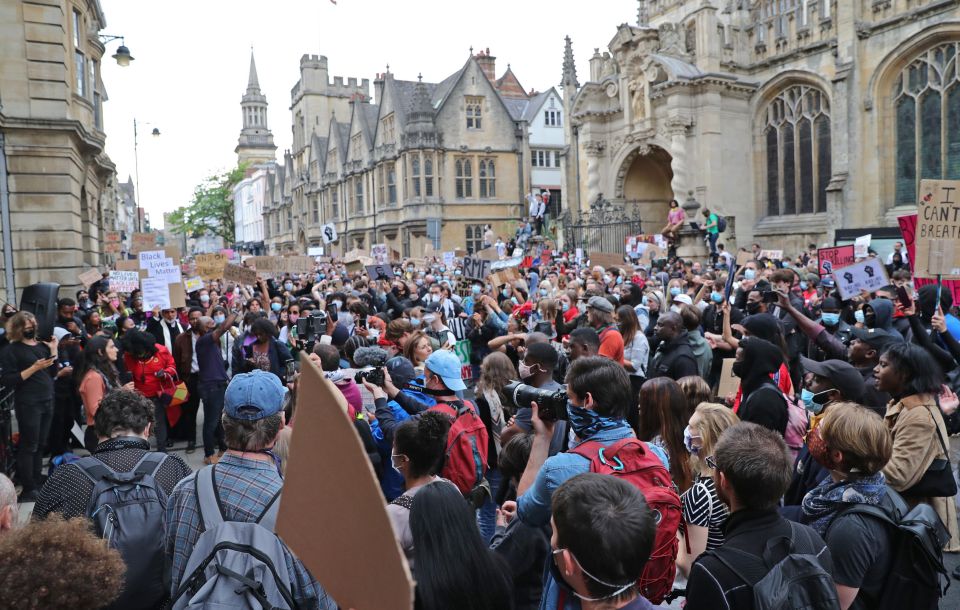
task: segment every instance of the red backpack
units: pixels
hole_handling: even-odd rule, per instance
[[[448,436],[443,467],[441,471],[441,476],[453,482],[465,497],[469,497],[472,491],[483,482],[488,458],[488,432],[474,405],[468,401],[451,403],[439,402],[429,409],[446,415],[452,420]]]
[[[659,605],[672,590],[676,571],[675,563],[678,551],[677,533],[682,519],[681,502],[669,473],[656,455],[648,450],[641,441],[630,436],[607,447],[597,441],[587,441],[568,451],[590,460],[590,472],[613,475],[621,478],[641,491],[657,520],[657,528],[653,548],[638,582],[640,593],[654,605]]]

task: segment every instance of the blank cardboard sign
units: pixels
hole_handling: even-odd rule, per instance
[[[292,437],[276,531],[340,607],[358,610],[411,610],[413,606],[413,584],[406,560],[395,538],[376,477],[353,425],[346,414],[347,406],[344,398],[311,360],[303,357],[296,409],[296,423]],[[356,567],[376,557],[376,584],[372,587],[368,571]]]

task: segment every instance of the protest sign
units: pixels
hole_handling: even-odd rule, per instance
[[[451,251],[445,251],[443,254],[443,264],[448,267],[453,267],[455,263],[455,253]]]
[[[779,260],[783,260],[783,250],[761,250],[758,255],[758,259]]]
[[[750,251],[742,250],[738,250],[736,258],[736,266],[741,267],[747,263],[755,261],[754,254]]]
[[[114,266],[116,270],[121,271],[139,271],[139,261],[131,259],[117,260]]]
[[[186,294],[182,282],[178,281],[179,282],[168,284],[168,290],[170,297],[170,302],[171,306],[177,308],[186,307]]]
[[[140,276],[138,271],[111,271],[109,277],[110,289],[118,292],[129,293],[140,287]]]
[[[734,374],[732,368],[736,358],[727,358],[722,361],[722,366],[717,393],[717,396],[722,400],[727,396],[736,393],[740,383],[740,378]]]
[[[162,266],[164,259],[168,258],[163,250],[153,250],[149,251],[142,251],[138,253],[139,269],[149,269],[153,266]]]
[[[583,249],[581,248],[576,248],[575,251],[575,260],[576,264],[580,265],[582,263],[583,257]]]
[[[496,248],[494,247],[490,247],[477,252],[472,256],[485,260],[494,261],[499,260],[500,257]]]
[[[389,264],[389,253],[386,244],[374,244],[371,248],[371,257],[375,260],[377,264]]]
[[[325,247],[308,247],[307,251],[307,255],[311,257],[323,256],[325,253]]]
[[[156,249],[157,244],[156,239],[158,234],[151,232],[144,233],[133,233],[131,240],[131,247],[130,252],[133,254],[138,254],[143,251],[152,250]]]
[[[455,343],[453,350],[457,355],[461,363],[461,377],[465,380],[473,379],[472,368],[470,363],[470,359],[472,348],[469,340],[462,340]]]
[[[468,279],[483,280],[490,274],[491,268],[491,261],[475,257],[464,257],[463,272],[464,277]]]
[[[454,253],[456,258],[461,258],[461,259],[467,255],[467,251],[463,249],[458,248],[453,251],[455,252]]]
[[[223,280],[235,282],[245,285],[252,285],[257,283],[257,274],[255,270],[238,265],[230,264],[226,264],[223,269]]]
[[[212,254],[199,254],[195,256],[196,267],[196,271],[203,279],[210,280],[218,279],[222,277],[224,267],[228,262],[229,259],[224,254],[218,253]]]
[[[92,268],[78,275],[78,279],[83,285],[85,289],[89,289],[92,284],[102,279],[102,273],[96,268]]]
[[[342,394],[309,359],[303,357],[296,404],[297,424],[293,430],[276,528],[276,532],[340,607],[361,610],[411,610],[413,606],[413,584],[407,563],[394,534],[377,478],[367,457],[362,442],[346,412],[347,404]],[[355,555],[357,548],[376,560],[376,586],[371,586],[370,574],[343,558]],[[318,468],[317,464],[336,464],[335,468]]]
[[[518,256],[513,258],[492,262],[490,266],[490,271],[495,271],[512,267],[519,267],[526,257]]]
[[[304,274],[312,272],[315,267],[315,260],[312,256],[299,255],[294,256],[284,256],[279,263],[280,268],[274,272],[279,273],[291,273]]]
[[[329,244],[337,241],[338,237],[336,227],[334,223],[329,223],[324,225],[321,230],[322,238],[324,244]]]
[[[356,259],[348,260],[344,262],[346,270],[350,273],[354,273],[363,270],[365,265],[363,260],[358,258]]]
[[[203,279],[199,276],[186,279],[184,283],[185,283],[185,289],[188,293],[200,290],[204,287]]]
[[[144,311],[150,311],[157,307],[161,309],[167,309],[172,308],[169,288],[170,284],[161,278],[145,278],[140,281],[141,285],[143,304]]]
[[[182,277],[181,268],[177,265],[172,263],[172,259],[166,258],[167,264],[149,269],[149,277],[162,278],[168,282],[166,283],[178,283],[182,282]]]
[[[392,280],[396,277],[390,266],[386,264],[379,264],[365,267],[368,277],[372,280]]]
[[[624,256],[620,254],[612,254],[596,252],[597,253],[591,253],[589,259],[591,265],[598,265],[604,267],[604,268],[616,266],[624,263]]]
[[[916,236],[917,214],[898,217],[898,221],[905,246],[907,251],[908,260],[912,266],[915,260],[916,252]],[[954,303],[960,303],[960,281],[954,280],[943,280],[943,289],[948,291],[952,294]],[[914,288],[918,289],[924,285],[937,283],[935,279],[915,277],[913,279]]]
[[[855,247],[851,245],[818,249],[818,270],[821,277],[832,273],[836,270],[850,265],[855,262]]]
[[[885,268],[881,261],[875,258],[871,258],[838,270],[833,274],[837,287],[842,299],[847,300],[857,296],[863,291],[873,292],[885,286],[889,285],[890,281]]]
[[[869,247],[872,240],[872,234],[867,234],[856,238],[854,244],[854,256],[861,259],[866,258],[869,254]]]
[[[960,181],[934,180],[921,180],[918,208],[918,218],[915,230],[915,256],[910,255],[910,261],[913,265],[914,276],[921,278],[936,278],[937,273],[930,268],[930,251],[933,240],[948,240],[955,241],[960,239]],[[960,249],[955,248],[949,260],[944,259],[940,265],[943,276],[953,279],[960,278]]]

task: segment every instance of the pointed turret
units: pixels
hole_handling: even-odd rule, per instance
[[[251,48],[251,53],[247,89],[241,100],[241,105],[243,121],[241,133],[235,151],[238,155],[238,162],[256,164],[275,160],[276,147],[273,141],[273,136],[268,126],[267,115],[268,103],[260,88],[253,51]]]
[[[257,72],[253,50],[251,49],[250,63],[248,80],[247,93],[248,95],[253,94],[260,95],[260,89]]]
[[[429,147],[436,144],[436,128],[434,122],[434,111],[431,99],[431,95],[426,84],[422,80],[422,75],[418,75],[418,80],[412,96],[405,130],[407,144],[411,146]]]
[[[565,43],[561,87],[568,90],[573,89],[574,91],[580,87],[577,77],[576,67],[573,54],[571,37],[565,36]]]

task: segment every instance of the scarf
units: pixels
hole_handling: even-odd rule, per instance
[[[618,429],[626,425],[625,421],[621,419],[616,419],[599,415],[595,411],[576,406],[568,401],[567,408],[570,425],[577,437],[582,441],[586,440],[591,437],[602,431]]]
[[[842,511],[847,505],[858,504],[878,505],[885,494],[886,487],[885,478],[881,471],[876,474],[839,482],[835,482],[829,477],[805,495],[802,504],[803,521],[817,531],[821,536],[825,536],[828,528],[834,517]]]

